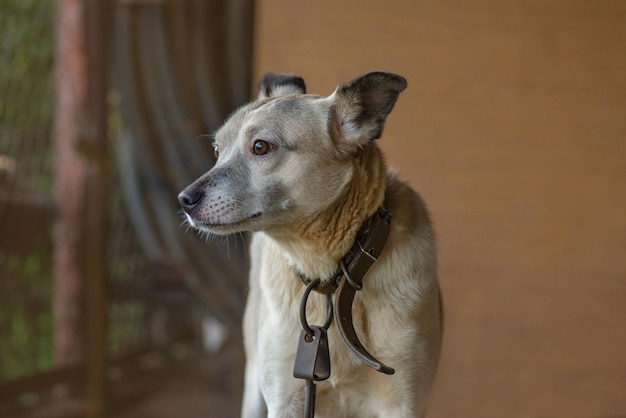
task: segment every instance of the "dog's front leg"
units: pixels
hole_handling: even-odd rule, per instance
[[[246,356],[246,364],[244,380],[244,388],[241,413],[241,418],[267,418],[267,409],[265,401],[261,391],[260,369],[258,348],[259,340],[259,325],[260,306],[259,271],[262,246],[258,245],[259,239],[255,234],[250,247],[251,263],[249,286],[246,307],[243,320],[244,345]]]
[[[266,418],[268,414],[264,398],[261,392],[258,370],[258,365],[249,359],[246,364],[243,398],[241,416],[243,418]]]
[[[262,342],[259,352],[259,373],[260,385],[268,410],[267,418],[301,418],[303,414],[304,402],[304,381],[293,377],[293,367],[295,352],[295,347],[292,351],[292,339],[276,331],[278,324],[274,324],[267,327],[262,327],[260,333]]]
[[[284,385],[276,385],[268,390],[266,395],[268,399],[267,407],[268,411],[267,418],[300,418],[303,416],[304,406],[304,388],[298,385],[293,385],[291,381],[290,384]]]

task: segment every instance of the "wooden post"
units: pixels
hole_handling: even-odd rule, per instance
[[[88,402],[87,417],[98,418],[104,416],[106,403],[106,369],[107,345],[106,284],[109,272],[107,259],[108,201],[110,170],[107,117],[107,101],[109,74],[109,46],[112,34],[110,27],[111,8],[115,2],[99,0],[86,0],[87,7],[85,15],[87,24],[86,32],[89,124],[89,132],[85,139],[89,162],[87,176],[86,223],[85,234],[86,312],[88,320],[87,335],[87,396]]]
[[[54,330],[54,356],[57,367],[84,360],[84,350],[81,329],[82,305],[84,285],[83,256],[83,238],[84,214],[86,203],[86,162],[77,151],[86,119],[87,92],[86,59],[84,40],[84,2],[80,0],[58,0],[57,5],[55,67],[55,87],[56,93],[54,139],[55,163],[55,196],[58,213],[55,225],[54,248],[54,268],[55,280],[53,300]]]
[[[58,218],[55,230],[55,287],[53,305],[55,324],[55,359],[60,366],[80,360],[86,364],[86,391],[87,398],[86,417],[103,417],[105,410],[106,327],[106,309],[105,286],[108,275],[106,252],[107,242],[107,197],[109,174],[107,127],[108,56],[110,11],[111,2],[96,0],[59,0],[57,4],[56,88],[57,97],[55,122],[56,190]]]

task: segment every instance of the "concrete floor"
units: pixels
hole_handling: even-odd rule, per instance
[[[126,403],[122,406],[110,405],[108,418],[207,418],[211,417],[222,418],[238,417],[240,409],[244,360],[242,347],[238,342],[230,340],[220,352],[214,354],[197,352],[174,365],[170,364],[167,369],[152,375],[150,382],[142,382],[140,378],[134,381],[134,386],[140,390],[148,386],[154,389],[144,393],[133,402]],[[159,380],[159,384],[155,386],[154,379]]]

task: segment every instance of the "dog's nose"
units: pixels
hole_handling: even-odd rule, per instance
[[[202,199],[203,193],[196,189],[190,189],[192,190],[184,189],[178,196],[178,200],[180,204],[186,212],[190,212],[200,201]]]

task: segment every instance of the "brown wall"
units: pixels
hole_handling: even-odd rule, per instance
[[[384,69],[403,74],[410,82],[390,118],[380,143],[392,164],[426,197],[437,223],[440,242],[440,276],[445,295],[447,316],[444,356],[429,415],[433,417],[523,417],[546,416],[590,417],[626,414],[626,160],[626,1],[521,0],[407,1],[260,0],[257,5],[256,72],[277,71],[296,72],[304,77],[311,93],[330,94],[336,85],[370,69]]]

